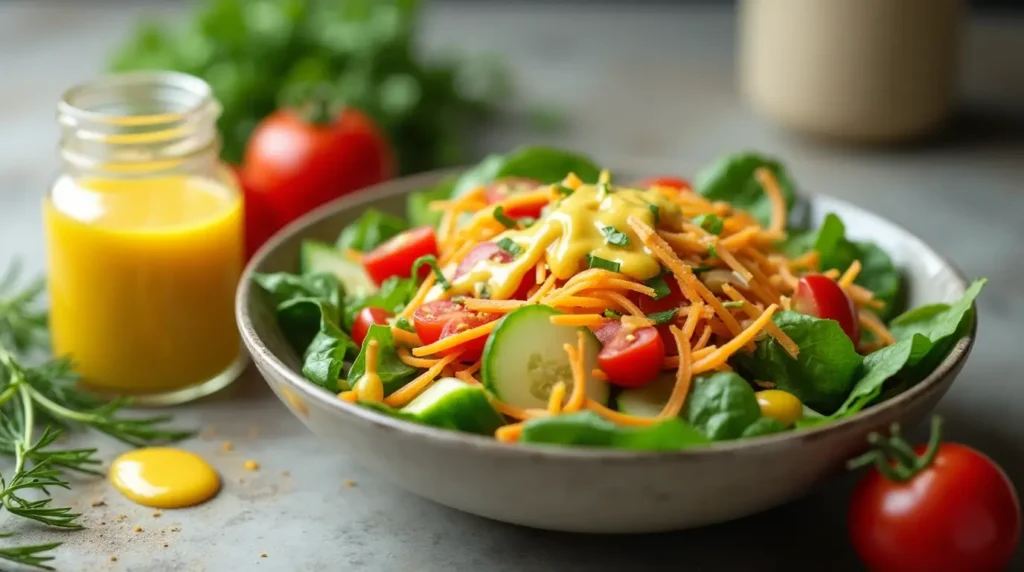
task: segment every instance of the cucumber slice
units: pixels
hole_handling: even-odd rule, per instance
[[[559,381],[564,381],[571,392],[571,371],[564,344],[577,344],[577,330],[585,331],[585,349],[586,395],[603,405],[609,400],[609,386],[605,382],[594,379],[591,373],[597,366],[597,355],[601,347],[596,337],[587,328],[573,328],[550,324],[550,317],[561,313],[546,305],[528,305],[511,312],[502,319],[488,340],[482,358],[482,380],[487,389],[504,402],[517,408],[546,408],[551,388]]]
[[[359,263],[350,259],[333,245],[313,240],[306,240],[301,243],[300,256],[300,269],[302,274],[326,273],[335,275],[339,280],[349,295],[361,296],[370,294],[376,291],[376,287],[363,268]]]
[[[493,435],[496,429],[505,423],[503,418],[491,403],[483,387],[469,384],[459,379],[449,377],[437,380],[431,386],[400,410],[401,413],[413,415],[416,419],[424,424],[466,432],[488,435]]]
[[[675,376],[671,374],[663,374],[643,387],[623,390],[617,396],[615,402],[615,408],[619,411],[626,414],[639,417],[655,417],[660,413],[667,402],[675,385]]]

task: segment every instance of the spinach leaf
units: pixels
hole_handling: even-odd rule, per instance
[[[562,180],[568,173],[572,172],[585,182],[596,182],[601,169],[586,156],[554,148],[541,146],[523,146],[506,155],[491,154],[479,164],[462,175],[455,184],[452,196],[459,197],[482,185],[487,185],[506,177],[521,177],[533,179],[545,183],[554,183]]]
[[[433,211],[429,209],[429,204],[434,201],[448,199],[452,194],[457,177],[448,177],[432,188],[414,192],[408,195],[406,205],[406,213],[411,227],[430,226],[435,227],[439,224],[443,214],[441,211]]]
[[[377,372],[383,384],[385,395],[389,395],[416,377],[420,370],[406,364],[399,359],[392,335],[389,327],[373,324],[369,329],[362,346],[347,376],[349,385],[353,384],[366,372],[366,353],[369,341],[375,339],[378,343],[378,355]]]
[[[761,417],[747,427],[742,433],[740,438],[749,438],[773,434],[785,431],[786,427],[777,419],[765,417]]]
[[[338,311],[343,295],[343,290],[336,276],[329,274],[296,275],[287,273],[254,274],[254,282],[269,294],[274,304],[278,322],[284,336],[297,351],[307,347],[319,330],[324,319],[337,323]]]
[[[727,440],[739,438],[747,427],[759,419],[761,415],[754,391],[744,379],[732,372],[719,372],[714,374],[698,376],[694,381],[685,405],[684,416],[689,423],[713,441]]]
[[[778,388],[796,395],[804,404],[822,413],[832,413],[840,407],[852,388],[862,360],[849,337],[845,333],[836,321],[824,320],[791,311],[784,311],[773,316],[773,321],[796,343],[800,350],[797,359],[792,358],[771,336],[756,343],[756,350],[751,354],[739,353],[734,357],[737,367],[751,378],[775,383]]]
[[[389,239],[408,229],[408,224],[401,219],[384,213],[372,207],[366,209],[361,216],[342,231],[337,240],[336,244],[339,249],[350,249],[362,252],[367,252]]]
[[[640,450],[676,450],[705,445],[709,443],[708,439],[698,431],[679,419],[670,419],[652,426],[635,428],[619,426],[601,417],[593,411],[585,411],[577,413],[529,420],[525,423],[521,437],[521,442],[579,446],[590,446]]]
[[[780,245],[780,249],[788,256],[795,257],[813,249],[819,253],[821,270],[835,269],[843,272],[856,260],[860,260],[862,268],[855,281],[859,285],[872,290],[877,298],[885,303],[885,308],[878,313],[884,319],[897,309],[902,285],[902,277],[893,264],[890,257],[879,247],[869,242],[854,242],[847,239],[845,233],[845,226],[837,215],[829,213],[816,231],[790,231],[786,240]]]
[[[771,204],[770,200],[755,177],[756,170],[763,167],[769,169],[775,177],[782,193],[788,209],[792,208],[796,200],[795,186],[784,166],[774,159],[754,153],[741,153],[723,157],[698,173],[695,179],[695,189],[706,198],[728,202],[735,207],[747,211],[767,228],[771,218]]]
[[[898,374],[909,362],[918,360],[930,350],[933,344],[924,336],[916,335],[912,338],[902,340],[891,346],[880,349],[868,355],[863,362],[862,376],[856,383],[844,403],[832,414],[831,418],[839,418],[851,415],[859,411],[879,396],[886,381]]]
[[[891,333],[899,340],[907,339],[916,334],[921,334],[934,342],[941,338],[953,335],[958,329],[963,319],[970,311],[976,298],[988,280],[983,278],[975,280],[967,289],[962,297],[951,305],[939,304],[923,306],[907,312],[893,319],[889,325]]]
[[[359,349],[349,336],[324,314],[321,319],[320,329],[304,352],[302,372],[305,377],[314,383],[332,392],[337,392],[341,390],[340,380],[345,358],[350,355],[354,355]]]
[[[346,298],[343,309],[342,324],[346,331],[351,331],[356,315],[367,306],[379,308],[395,313],[400,312],[415,294],[418,287],[416,281],[410,278],[403,278],[395,276],[387,279],[376,292],[368,296]]]

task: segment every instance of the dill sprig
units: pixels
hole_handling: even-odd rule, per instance
[[[79,514],[68,507],[54,506],[50,490],[57,488],[70,489],[70,484],[63,478],[67,471],[99,475],[95,468],[100,464],[94,448],[66,449],[54,445],[64,431],[87,426],[132,446],[180,440],[193,433],[164,428],[171,416],[127,417],[120,412],[129,402],[123,399],[105,402],[76,388],[77,378],[73,362],[64,357],[36,363],[30,362],[30,356],[43,353],[48,347],[47,316],[40,303],[44,287],[42,281],[36,281],[18,289],[20,266],[13,264],[0,278],[0,455],[14,458],[14,464],[9,479],[0,473],[0,508],[13,515],[62,529],[80,529]],[[50,570],[51,552],[60,542],[27,546],[0,547],[0,558],[23,565]],[[9,538],[11,534],[0,533],[0,539]]]

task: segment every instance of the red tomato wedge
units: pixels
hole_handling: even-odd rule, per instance
[[[663,176],[661,177],[654,177],[642,180],[636,185],[641,188],[651,188],[657,186],[667,187],[683,191],[690,191],[693,189],[687,180],[681,178],[669,176]]]
[[[595,334],[604,346],[598,355],[599,368],[609,377],[609,382],[619,387],[632,388],[643,386],[656,378],[660,373],[665,356],[665,345],[658,331],[653,327],[645,327],[633,330],[622,326],[620,321],[615,320],[599,328]]]
[[[379,285],[392,276],[409,277],[412,265],[422,255],[438,255],[438,247],[434,229],[430,227],[421,227],[406,231],[390,239],[363,256],[362,263],[369,276]],[[424,265],[418,271],[420,279],[424,277],[430,272],[430,268]]]
[[[508,177],[485,187],[485,197],[489,204],[500,203],[514,194],[533,190],[540,186],[540,182],[529,178],[513,177]],[[512,219],[526,217],[539,218],[541,211],[548,201],[544,199],[534,204],[517,205],[513,207],[509,207],[504,210],[504,214]]]
[[[851,497],[848,516],[849,533],[854,548],[869,570],[885,572],[996,572],[1007,570],[1021,535],[1021,511],[1018,495],[1008,476],[986,455],[961,444],[939,442],[940,421],[936,418],[933,422],[933,438],[929,445],[916,447],[912,465],[882,452],[883,446],[852,462],[857,466],[872,461],[875,466],[860,480]],[[889,447],[900,438],[895,436],[882,439]]]
[[[352,340],[361,347],[371,325],[388,325],[388,320],[394,315],[390,312],[380,308],[368,306],[359,311],[355,319],[352,329]]]
[[[426,345],[436,342],[443,338],[451,336],[498,319],[499,315],[478,313],[470,311],[460,304],[445,300],[440,300],[425,304],[416,310],[413,315],[413,323],[420,340]],[[460,351],[465,351],[459,360],[470,362],[475,361],[481,357],[488,336],[481,337],[456,346],[442,353],[446,355]]]
[[[645,314],[650,314],[680,308],[686,301],[680,289],[677,281],[672,276],[667,276],[665,280],[670,292],[661,298],[656,300],[648,296],[637,293],[630,297]],[[673,356],[679,354],[668,324],[656,327],[662,338],[663,345],[667,355]]]
[[[853,302],[836,282],[825,276],[817,274],[804,275],[799,279],[797,289],[793,299],[793,310],[823,319],[835,320],[856,346],[860,339],[860,327],[855,308]]]

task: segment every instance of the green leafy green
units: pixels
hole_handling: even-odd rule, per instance
[[[332,392],[340,391],[340,381],[346,357],[355,354],[359,349],[352,340],[325,312],[321,317],[320,329],[305,350],[303,357],[302,373],[308,379],[314,383]]]
[[[403,220],[370,207],[366,209],[360,217],[344,229],[339,236],[336,244],[339,249],[350,249],[362,252],[367,252],[389,239],[408,229],[407,223]]]
[[[585,156],[567,151],[544,146],[523,146],[506,155],[491,154],[475,167],[465,172],[454,186],[453,197],[461,196],[480,186],[485,186],[505,178],[520,177],[532,179],[545,183],[555,183],[561,181],[568,173],[572,172],[585,182],[596,182],[601,169],[595,163]]]
[[[400,359],[389,327],[373,324],[369,329],[360,351],[347,375],[348,384],[350,388],[366,371],[366,353],[370,340],[376,340],[378,344],[378,350],[377,373],[383,383],[385,395],[389,395],[416,377],[420,370],[404,363]]]
[[[648,314],[647,317],[653,321],[655,325],[662,325],[671,322],[676,316],[678,312],[678,308],[671,308],[664,311]]]
[[[672,293],[664,277],[664,274],[660,274],[644,282],[644,284],[654,290],[653,300],[659,300]]]
[[[932,347],[932,342],[922,335],[915,335],[911,338],[902,340],[895,344],[878,350],[866,356],[863,362],[862,374],[839,409],[833,413],[832,418],[838,418],[854,414],[870,403],[880,394],[885,383],[896,375],[909,364],[918,362]]]
[[[326,319],[337,324],[338,316],[338,309],[341,304],[344,293],[339,281],[333,274],[322,274],[296,275],[286,273],[254,274],[254,281],[272,298],[282,332],[294,349],[300,351],[307,347],[320,330],[322,321]]]
[[[720,217],[714,214],[702,214],[692,219],[693,223],[710,233],[717,235],[722,232],[724,224]]]
[[[771,202],[755,177],[755,172],[762,167],[769,169],[776,179],[788,208],[792,208],[796,200],[795,186],[784,166],[776,160],[754,153],[740,153],[723,157],[697,174],[694,187],[700,194],[711,200],[728,202],[737,208],[747,211],[767,227],[771,218]]]
[[[403,278],[395,276],[386,279],[377,292],[365,297],[346,297],[344,305],[342,319],[342,324],[345,330],[350,332],[356,316],[365,307],[374,307],[383,309],[393,313],[399,313],[415,294],[418,286],[416,281],[410,278]]]
[[[623,316],[619,313],[610,309],[606,309],[603,313],[604,317],[612,319],[618,319]]]
[[[853,387],[862,359],[850,339],[836,321],[824,320],[790,311],[783,311],[772,317],[775,324],[793,340],[800,349],[798,357],[794,359],[783,349],[773,337],[768,337],[756,343],[756,350],[752,354],[738,353],[734,359],[739,369],[750,378],[772,382],[780,389],[792,393],[808,406],[823,413],[832,413],[839,408]]]
[[[625,247],[629,245],[630,241],[627,234],[612,227],[606,225],[601,228],[601,232],[608,244]]]
[[[739,438],[750,438],[778,433],[786,430],[786,427],[777,419],[765,417],[761,417],[745,428]]]
[[[753,390],[747,382],[737,374],[730,372],[719,372],[713,374],[699,376],[695,378],[683,412],[685,420],[713,441],[735,439],[740,437],[745,429],[760,418],[761,412]]]
[[[856,260],[860,260],[862,268],[854,282],[873,291],[876,298],[885,303],[885,307],[879,314],[884,318],[890,315],[897,309],[902,285],[901,275],[885,252],[874,244],[866,242],[853,242],[846,239],[845,226],[837,215],[829,213],[824,219],[820,227],[814,231],[790,231],[789,235],[780,247],[788,256],[795,257],[813,249],[819,253],[821,270],[835,269],[843,272]]]
[[[467,152],[466,128],[478,125],[497,108],[495,104],[510,91],[507,73],[492,57],[427,62],[422,59],[417,30],[420,19],[419,2],[412,0],[208,0],[198,3],[192,16],[180,25],[172,26],[160,18],[141,24],[113,56],[111,66],[116,71],[161,69],[184,72],[207,80],[224,109],[218,124],[224,142],[222,156],[229,162],[239,164],[247,140],[258,122],[282,105],[296,103],[316,88],[325,86],[333,99],[368,113],[385,132],[396,151],[401,172],[409,173],[463,162]]]
[[[621,266],[619,262],[605,259],[589,253],[586,256],[587,263],[589,268],[598,268],[614,272],[618,272]]]
[[[430,254],[421,256],[414,261],[411,268],[411,276],[414,280],[418,275],[420,267],[424,265],[428,266],[435,276],[437,283],[441,285],[445,290],[449,289],[451,285],[447,278],[440,269],[436,256]]]
[[[651,426],[637,428],[621,426],[606,420],[593,411],[586,411],[577,413],[528,420],[524,425],[521,437],[521,442],[562,445],[608,447],[639,450],[676,450],[707,445],[709,440],[698,431],[679,419],[670,419]]]
[[[457,177],[447,177],[434,187],[411,193],[407,196],[406,207],[406,213],[411,227],[431,226],[436,227],[440,222],[444,212],[430,210],[429,205],[432,201],[450,199]]]

